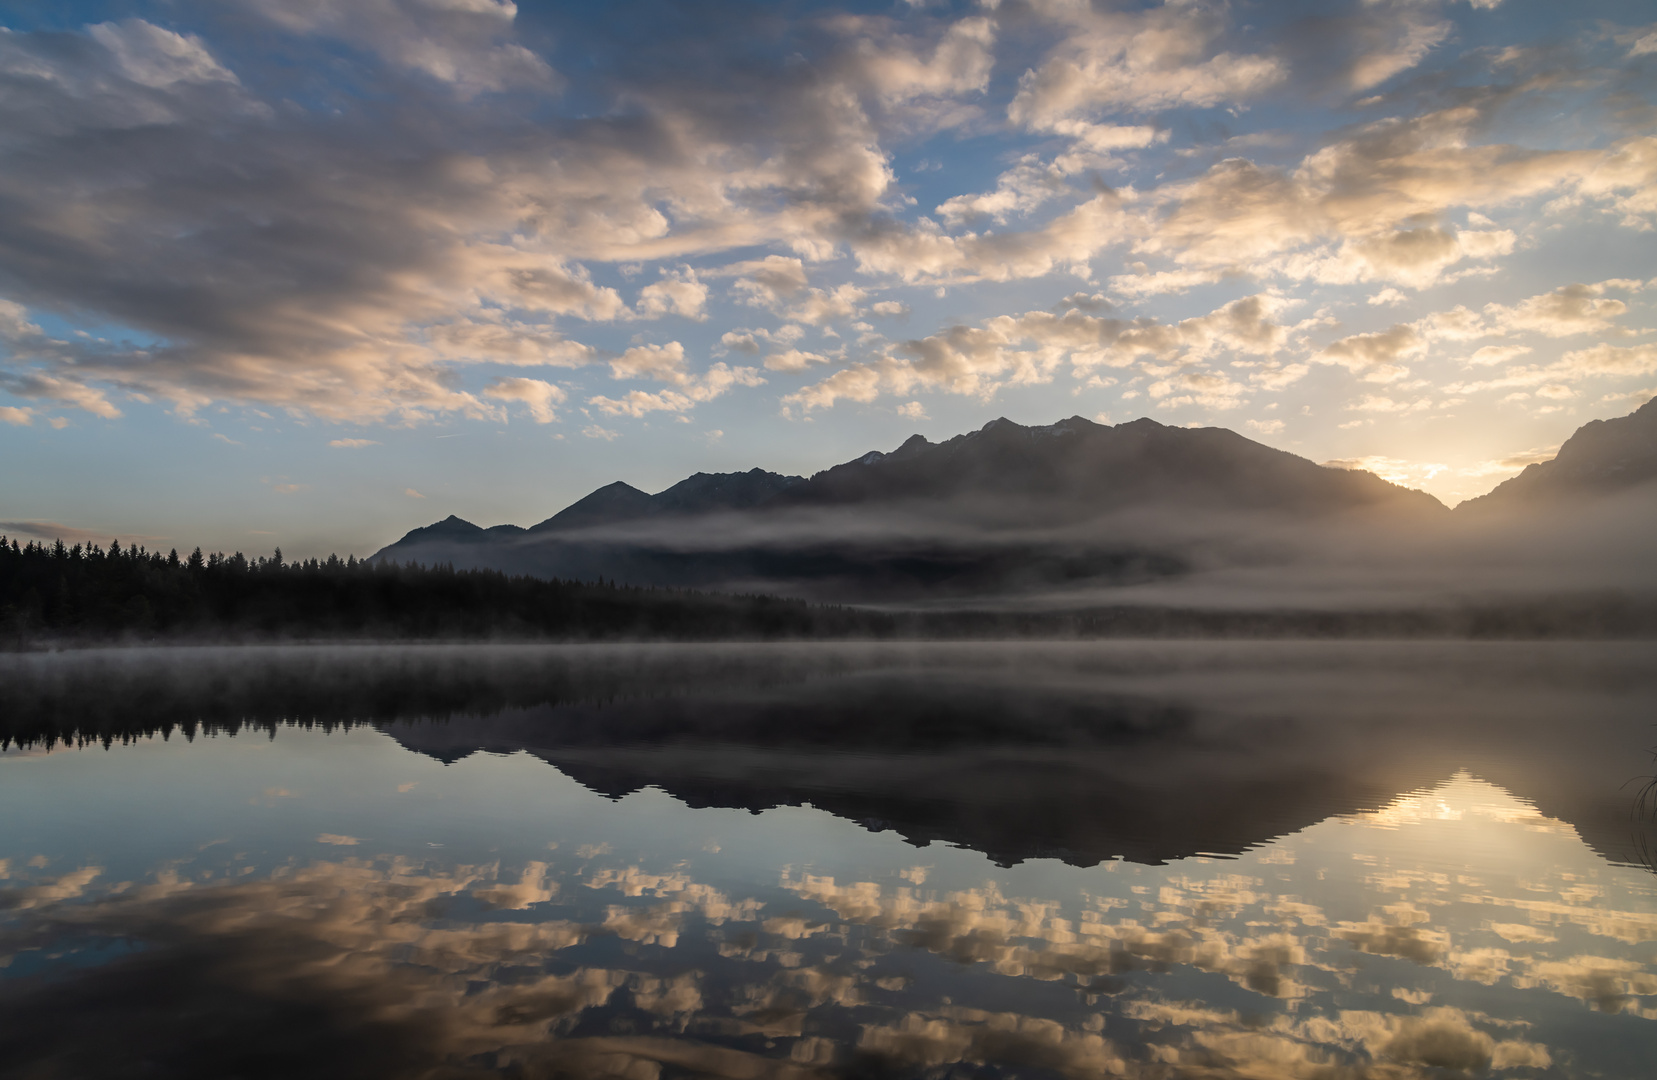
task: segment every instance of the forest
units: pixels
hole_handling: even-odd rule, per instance
[[[724,595],[685,590],[630,587],[610,581],[582,582],[511,576],[493,571],[337,558],[285,561],[279,548],[268,557],[151,551],[139,546],[27,543],[0,536],[0,639],[15,647],[42,642],[240,641],[369,639],[640,640],[730,640],[890,634],[890,620],[872,613],[764,596]]]
[[[1364,610],[1215,610],[1126,605],[1057,611],[1013,609],[988,598],[979,610],[879,610],[768,596],[507,575],[497,571],[346,557],[287,562],[278,548],[271,557],[149,551],[141,546],[21,542],[0,535],[0,650],[107,644],[212,644],[302,641],[755,641],[881,639],[1294,638],[1616,639],[1657,637],[1657,597],[1633,593],[1570,594],[1478,602],[1459,599],[1431,608]]]

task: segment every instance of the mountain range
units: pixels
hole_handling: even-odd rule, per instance
[[[1555,457],[1452,511],[1429,494],[1390,483],[1367,471],[1327,467],[1221,428],[1177,428],[1146,419],[1110,426],[1075,417],[1045,426],[1023,426],[1004,418],[937,444],[917,434],[889,453],[874,451],[806,478],[764,471],[694,475],[653,496],[620,481],[600,488],[536,525],[482,527],[454,516],[412,531],[372,558],[493,569],[544,577],[621,580],[630,584],[762,590],[853,602],[1004,594],[1087,585],[1112,587],[1179,578],[1216,549],[1248,549],[1260,535],[1303,535],[1354,521],[1417,532],[1454,519],[1624,491],[1657,477],[1656,401],[1625,417],[1584,425]]]

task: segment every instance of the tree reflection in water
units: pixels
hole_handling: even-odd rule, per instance
[[[1602,856],[1632,800],[1614,749],[1642,736],[1647,677],[1626,673],[1604,697],[1567,685],[1578,707],[1568,736],[1555,736],[1558,680],[1494,696],[1488,674],[1436,699],[1403,687],[1366,712],[1377,683],[1351,671],[1294,676],[1246,663],[1202,683],[1128,653],[1090,675],[1076,658],[1049,666],[1022,704],[970,663],[897,681],[831,665],[766,681],[537,706],[503,702],[490,720],[408,725],[397,713],[350,732],[267,727],[274,740],[211,738],[175,695],[137,704],[198,723],[195,743],[136,741],[126,750],[16,751],[0,761],[0,808],[15,825],[0,854],[0,1058],[9,1076],[218,1077],[1256,1077],[1635,1076],[1644,1068],[1657,1016],[1657,881]],[[961,784],[937,778],[963,761],[1046,761],[1047,776],[1068,756],[1072,775],[1133,785],[1134,796],[1245,806],[1239,793],[1300,778],[1360,773],[1361,785],[1276,795],[1239,828],[1274,828],[1283,806],[1330,813],[1222,858],[1191,853],[1238,834],[1208,812],[1174,815],[1141,837],[1050,818],[1068,800],[1076,813],[1116,804],[1009,782],[984,798],[1011,821],[989,830]],[[1363,808],[1378,779],[1472,756],[1496,715],[1510,737],[1465,771]],[[162,806],[181,780],[196,802],[135,822],[75,816],[96,793],[119,788],[126,805]],[[1555,806],[1584,810],[1598,853],[1580,828],[1489,780],[1527,777]],[[867,722],[849,751],[822,746],[822,727],[847,726],[882,700],[889,726]],[[1127,836],[1167,860],[1142,864],[1098,854]],[[820,725],[814,734],[770,730],[787,709]],[[92,833],[116,839],[96,862],[72,853]],[[871,806],[893,814],[913,845],[860,813]],[[759,813],[690,809],[673,791]],[[994,837],[979,850],[925,842],[952,828],[957,842]],[[927,726],[953,714],[968,723],[935,739]],[[911,791],[886,790],[908,767],[917,779]],[[1057,836],[1070,863],[1040,857]],[[917,758],[916,732],[938,748]]]

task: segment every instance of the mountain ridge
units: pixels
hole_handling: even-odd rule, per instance
[[[847,602],[921,600],[1096,586],[1138,585],[1189,574],[1204,557],[1201,539],[1169,540],[1203,522],[1213,539],[1235,546],[1267,519],[1302,534],[1310,523],[1373,512],[1399,521],[1438,519],[1450,513],[1437,499],[1363,471],[1327,467],[1221,428],[1175,428],[1145,418],[1110,427],[1076,416],[1046,426],[1024,426],[1003,417],[939,443],[914,434],[892,451],[871,451],[803,478],[770,472],[698,473],[652,496],[620,480],[604,486],[532,526],[485,529],[453,517],[410,533],[371,558],[580,580],[600,578],[644,585],[769,592]]]
[[[977,481],[979,493],[1063,496],[1062,481],[1078,481],[1074,467],[1068,476],[1052,468],[1054,454],[1030,453],[1039,443],[1081,438],[1100,432],[1121,433],[1134,446],[1118,446],[1105,464],[1143,466],[1149,458],[1190,458],[1193,440],[1205,441],[1199,452],[1248,453],[1254,456],[1253,469],[1238,470],[1204,484],[1203,496],[1222,495],[1227,484],[1259,479],[1269,463],[1302,469],[1305,476],[1327,475],[1331,480],[1322,493],[1347,506],[1397,499],[1429,512],[1446,509],[1432,495],[1389,482],[1368,471],[1322,466],[1292,453],[1263,445],[1224,428],[1173,428],[1145,418],[1110,427],[1075,416],[1048,425],[1027,427],[1000,416],[981,427],[935,444],[917,433],[890,452],[875,450],[804,477],[779,474],[756,467],[745,472],[697,473],[653,495],[618,480],[601,487],[536,524],[482,527],[454,516],[410,532],[372,557],[378,559],[400,545],[438,539],[464,541],[529,534],[557,533],[666,515],[916,499],[935,499],[960,494],[970,481]],[[1168,476],[1140,473],[1115,502],[1145,501],[1153,483]],[[1018,460],[997,470],[981,451],[985,447]],[[1304,505],[1317,501],[1304,496],[1290,500]],[[1280,481],[1274,494],[1287,496]]]
[[[1520,474],[1496,486],[1490,493],[1459,503],[1456,509],[1478,511],[1515,507],[1524,502],[1555,502],[1616,493],[1657,479],[1657,397],[1624,417],[1590,421],[1577,429],[1560,447],[1557,455],[1548,461],[1528,465]]]

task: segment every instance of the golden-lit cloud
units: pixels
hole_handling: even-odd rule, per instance
[[[1649,50],[1646,24],[1576,30],[1575,13],[1519,14],[1509,5],[1377,0],[1251,22],[1232,4],[1185,0],[1120,11],[1077,0],[1009,0],[961,12],[915,3],[878,15],[829,10],[740,27],[713,16],[689,27],[647,18],[603,25],[499,1],[372,0],[354,6],[236,2],[218,11],[41,30],[20,15],[0,39],[0,66],[14,79],[0,112],[12,164],[0,184],[14,229],[0,249],[0,424],[63,427],[59,407],[115,424],[154,406],[193,422],[221,409],[263,410],[298,421],[416,424],[444,416],[492,424],[516,410],[543,424],[574,404],[623,424],[737,402],[795,417],[872,404],[884,418],[933,391],[984,400],[1018,386],[1049,408],[1124,416],[1148,406],[1182,423],[1215,419],[1284,443],[1319,441],[1319,456],[1387,454],[1342,432],[1403,434],[1441,414],[1493,431],[1456,468],[1569,433],[1523,430],[1517,419],[1603,416],[1650,381],[1650,295],[1629,242],[1657,224],[1657,138],[1624,87]],[[1551,252],[1572,236],[1607,252],[1603,281],[1567,280]],[[1579,122],[1544,119],[1564,86],[1580,99]]]

